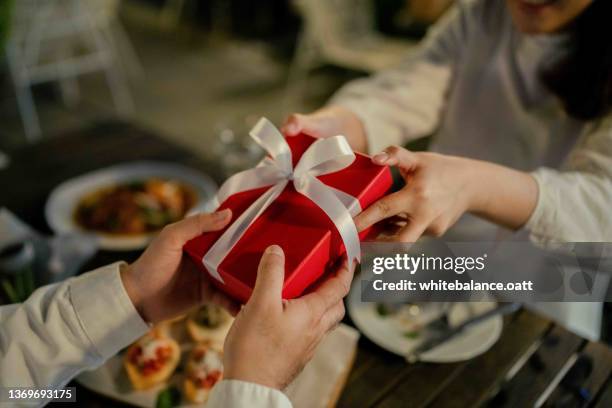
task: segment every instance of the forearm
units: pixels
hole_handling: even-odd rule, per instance
[[[435,64],[416,57],[408,66],[380,73],[374,77],[353,81],[341,89],[329,102],[330,107],[341,107],[351,112],[361,123],[368,147],[367,153],[374,154],[391,145],[402,145],[411,140],[431,134],[438,125],[440,116],[446,99],[446,93],[451,77],[451,66],[443,64]]]
[[[538,198],[538,186],[535,180],[530,174],[507,167],[484,161],[466,159],[466,170],[465,176],[469,179],[467,183],[469,187],[467,191],[470,197],[468,210],[475,214],[502,226],[512,229],[521,228],[527,221],[535,209]]]
[[[136,312],[123,288],[119,274],[117,263],[70,280],[38,289],[25,303],[0,307],[0,382],[1,386],[15,386],[60,387],[84,369],[96,366],[143,334],[148,328]]]
[[[391,145],[402,145],[411,140],[432,134],[438,126],[445,107],[449,88],[454,79],[455,68],[461,63],[465,48],[471,39],[470,32],[482,23],[482,2],[472,2],[468,4],[458,3],[436,22],[414,52],[407,54],[405,60],[396,67],[382,71],[370,78],[356,80],[349,83],[333,96],[329,105],[342,106],[353,112],[362,121],[368,142],[369,153],[374,154]]]

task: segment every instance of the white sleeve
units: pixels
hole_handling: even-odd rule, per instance
[[[284,393],[275,389],[252,383],[235,380],[223,380],[214,387],[206,404],[207,408],[292,408],[292,404]]]
[[[458,1],[430,30],[416,52],[408,56],[398,67],[380,72],[372,77],[353,81],[341,88],[339,92],[332,97],[329,104],[345,107],[357,115],[364,125],[370,153],[375,153],[392,144],[401,144],[413,139],[431,134],[436,128],[445,105],[446,96],[451,80],[453,70],[469,40],[469,29],[478,23],[478,19],[475,4],[481,7],[481,2],[467,4]]]
[[[591,126],[570,154],[566,165],[562,171],[545,168],[538,169],[533,173],[539,188],[539,195],[536,208],[525,226],[530,231],[533,240],[543,244],[555,242],[612,242],[612,115]]]
[[[59,283],[39,288],[22,304],[15,304],[0,307],[0,387],[41,387],[60,388],[81,371],[97,366],[148,331],[149,327],[138,314],[125,290],[120,277],[121,263],[116,263]]]

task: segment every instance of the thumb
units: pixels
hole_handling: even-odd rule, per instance
[[[285,262],[283,250],[277,245],[272,245],[267,248],[264,253],[259,264],[255,286],[250,299],[248,303],[254,304],[257,307],[274,308],[278,307],[279,311],[282,306],[282,292],[284,280],[285,268],[284,262]]]

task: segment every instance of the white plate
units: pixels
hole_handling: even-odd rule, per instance
[[[406,327],[400,323],[398,316],[380,316],[376,309],[376,303],[370,302],[362,302],[360,296],[360,279],[356,279],[348,298],[348,311],[354,323],[361,332],[372,341],[384,349],[401,356],[406,356],[422,342],[422,337],[408,338],[404,335]],[[467,360],[485,352],[497,341],[501,334],[503,323],[501,316],[495,316],[459,334],[447,342],[421,355],[421,361],[441,363],[447,363]],[[496,302],[467,302],[463,303],[454,303],[449,314],[449,323],[453,326],[473,316],[495,307]]]
[[[351,365],[356,351],[359,334],[355,329],[342,324],[324,338],[317,348],[313,358],[296,378],[284,391],[295,408],[322,408],[332,406],[330,402],[337,397],[337,390],[343,387],[347,372]],[[122,355],[116,355],[95,370],[82,372],[76,379],[78,383],[93,391],[110,398],[140,407],[154,407],[158,393],[167,385],[161,385],[149,390],[137,391],[133,390],[123,367]],[[172,376],[170,384],[181,385],[183,376],[177,373]],[[202,407],[205,405],[181,404],[180,408]],[[186,351],[189,347],[189,343],[180,345]]]
[[[213,199],[217,189],[213,180],[208,176],[202,173],[184,166],[165,162],[145,161],[135,162],[117,165],[94,171],[63,182],[52,191],[45,206],[45,214],[47,222],[52,230],[57,234],[63,234],[83,231],[74,220],[73,215],[77,205],[84,195],[110,185],[153,177],[178,180],[193,188],[198,197],[196,203],[191,211],[210,211],[214,208]],[[100,248],[108,250],[132,250],[144,248],[152,238],[153,234],[144,234],[124,236],[99,233],[93,233],[98,239]]]

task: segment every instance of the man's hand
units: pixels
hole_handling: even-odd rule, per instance
[[[312,357],[317,346],[325,334],[337,325],[344,316],[344,305],[342,300],[349,290],[353,274],[347,267],[346,262],[333,274],[328,277],[313,291],[299,298],[284,301],[281,296],[284,279],[284,253],[279,246],[273,245],[266,250],[260,262],[256,284],[250,299],[238,315],[225,341],[224,354],[224,378],[257,383],[262,385],[281,390],[290,383]]]
[[[367,152],[368,146],[364,127],[359,118],[352,112],[345,108],[337,106],[333,106],[323,108],[309,114],[293,114],[288,117],[280,130],[287,136],[294,136],[301,133],[320,138],[332,137],[337,135],[341,135],[345,136],[350,145],[354,150],[362,152]]]
[[[176,223],[166,226],[140,257],[132,264],[122,270],[121,276],[128,295],[145,321],[155,323],[177,316],[202,303],[215,303],[236,314],[239,309],[238,305],[223,294],[214,289],[207,277],[188,260],[183,258],[183,247],[186,242],[205,232],[219,230],[226,226],[231,218],[231,210],[225,210],[215,213],[194,215]]]

